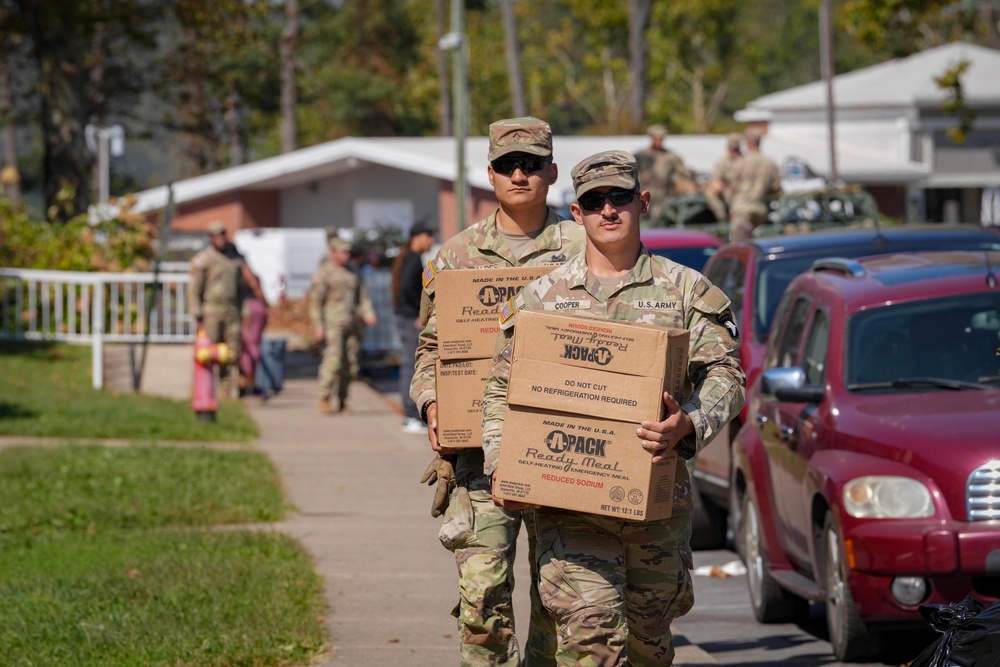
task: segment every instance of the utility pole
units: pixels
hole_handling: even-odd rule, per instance
[[[832,26],[832,0],[822,0],[819,16],[820,22],[820,32],[821,66],[826,92],[826,117],[828,128],[829,162],[828,185],[835,186],[839,179],[837,167],[835,127],[835,110],[833,86],[834,56]]]
[[[451,31],[439,40],[439,49],[452,51],[452,82],[453,132],[456,142],[456,175],[454,188],[456,204],[457,231],[465,230],[466,224],[467,191],[465,159],[465,145],[468,132],[468,103],[466,91],[467,81],[467,59],[468,55],[467,40],[464,31],[464,0],[451,0]]]

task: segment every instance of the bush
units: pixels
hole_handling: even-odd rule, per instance
[[[156,227],[143,215],[130,212],[135,203],[133,197],[116,201],[121,210],[114,218],[99,222],[92,222],[87,214],[76,215],[64,222],[57,221],[60,205],[52,206],[48,220],[34,220],[24,206],[14,206],[6,197],[0,197],[0,266],[11,268],[118,272],[128,270],[145,270],[153,257]],[[66,189],[59,194],[59,201],[65,204],[72,200],[72,190]]]

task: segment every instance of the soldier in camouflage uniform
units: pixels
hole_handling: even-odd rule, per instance
[[[710,204],[719,220],[726,219],[732,206],[737,165],[742,156],[741,146],[742,136],[737,133],[729,133],[726,138],[726,154],[715,163],[707,193]]]
[[[649,204],[649,191],[640,192],[634,156],[623,151],[609,151],[586,158],[571,171],[578,201],[571,206],[575,220],[586,228],[588,239],[585,255],[577,257],[526,287],[505,306],[491,377],[487,381],[484,399],[484,471],[492,477],[498,461],[511,358],[511,345],[517,311],[554,309],[578,316],[619,320],[690,330],[688,373],[691,390],[686,396],[663,395],[667,417],[661,422],[642,422],[637,430],[636,447],[643,446],[657,462],[665,450],[674,449],[686,460],[711,441],[743,406],[745,378],[737,360],[738,335],[726,296],[698,272],[649,253],[640,242],[639,217]],[[670,628],[671,620],[688,612],[692,605],[690,533],[692,505],[690,481],[685,464],[677,463],[673,517],[643,522],[549,508],[536,509],[537,553],[542,599],[559,625],[558,665],[570,666],[671,665],[674,652]],[[495,499],[498,504],[516,508],[521,504]]]
[[[309,310],[317,340],[325,340],[325,346],[319,372],[319,413],[330,414],[334,411],[330,401],[335,394],[339,402],[338,411],[346,411],[349,384],[356,369],[352,369],[350,359],[358,353],[348,346],[360,345],[360,341],[353,335],[358,317],[370,327],[377,323],[376,315],[361,277],[346,268],[350,258],[350,245],[335,234],[328,234],[330,260],[323,262],[313,278],[309,294]]]
[[[747,153],[737,163],[733,176],[733,190],[730,220],[730,241],[740,241],[751,237],[753,230],[766,220],[769,201],[781,194],[781,175],[778,166],[771,160],[760,153],[761,133],[755,130],[751,130],[746,133]]]
[[[582,251],[585,242],[583,232],[573,221],[561,221],[545,204],[549,186],[557,180],[557,167],[552,161],[552,137],[548,124],[532,116],[498,121],[491,125],[488,175],[500,205],[494,213],[447,241],[423,274],[427,323],[420,335],[410,393],[428,427],[428,437],[434,451],[442,452],[437,440],[435,361],[439,358],[435,298],[435,274],[448,269],[508,267],[527,265],[561,264]],[[459,572],[460,601],[455,613],[459,619],[462,666],[513,666],[522,664],[512,615],[513,563],[516,539],[523,513],[509,512],[492,504],[489,480],[484,476],[482,449],[462,449],[454,456],[437,457],[422,480],[440,484],[431,515],[445,514],[439,536],[445,547],[454,552]],[[530,667],[554,665],[554,626],[539,602],[536,587],[532,586],[532,614],[522,662]],[[531,512],[523,515],[527,530],[531,563],[534,544]]]
[[[664,199],[682,194],[691,194],[698,190],[690,171],[679,156],[665,148],[663,143],[667,133],[665,126],[656,124],[649,127],[647,131],[651,139],[651,145],[636,155],[641,182],[649,189],[651,201],[648,212],[642,216],[654,225],[661,217]]]
[[[189,307],[198,327],[203,327],[212,343],[225,342],[239,358],[241,337],[240,300],[240,283],[245,264],[242,257],[228,241],[225,224],[219,221],[209,223],[210,245],[196,254],[191,261],[191,279],[188,290]],[[239,366],[233,363],[222,370],[225,388],[223,392],[235,396],[238,391]]]

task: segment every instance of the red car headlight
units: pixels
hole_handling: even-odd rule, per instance
[[[923,518],[933,516],[935,511],[930,492],[924,484],[914,479],[897,476],[864,476],[849,481],[843,488],[843,508],[849,515],[856,518],[892,519],[905,518]]]

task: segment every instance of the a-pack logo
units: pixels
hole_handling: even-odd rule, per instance
[[[584,361],[590,363],[594,363],[600,366],[605,366],[611,362],[613,358],[612,352],[606,347],[601,347],[593,348],[581,345],[564,344],[564,350],[562,357],[566,359]]]
[[[560,430],[554,430],[549,433],[545,441],[547,448],[557,454],[569,451],[590,456],[606,457],[605,451],[608,440],[587,436],[568,434]]]
[[[483,306],[493,307],[507,300],[516,294],[518,288],[513,286],[499,286],[488,284],[482,287],[478,294],[478,299]]]

